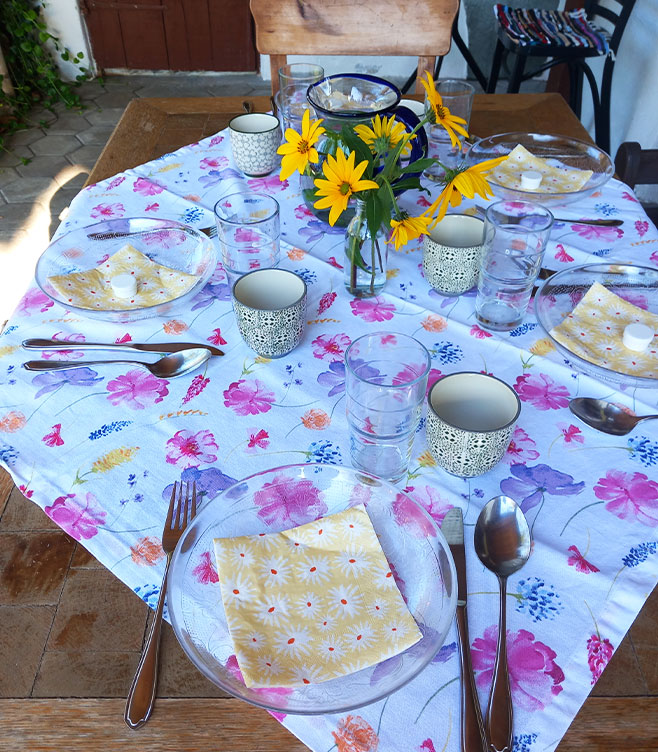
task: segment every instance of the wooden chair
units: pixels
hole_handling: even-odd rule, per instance
[[[250,0],[251,11],[255,21],[257,48],[260,54],[269,54],[273,96],[278,90],[278,69],[287,63],[287,54],[314,56],[321,55],[418,56],[416,93],[422,93],[421,78],[425,70],[434,71],[437,56],[445,55],[449,51],[453,24],[460,0],[416,0],[412,2],[397,0],[373,0],[367,3],[354,0]]]
[[[558,64],[566,63],[569,70],[570,92],[569,103],[575,114],[580,118],[581,111],[583,76],[587,79],[592,94],[595,123],[596,143],[608,153],[610,149],[610,104],[614,64],[623,33],[636,0],[586,0],[583,8],[567,11],[522,9],[499,4],[493,6],[498,23],[497,34],[498,38],[487,89],[488,93],[494,93],[504,55],[509,52],[516,55],[507,91],[517,94],[521,83]],[[600,90],[586,59],[605,56]],[[529,73],[524,72],[527,57],[549,58],[547,62]]]
[[[620,145],[615,158],[615,170],[618,177],[632,189],[637,185],[658,185],[658,149],[643,149],[638,142],[625,142]],[[658,226],[658,205],[642,205],[652,222]]]

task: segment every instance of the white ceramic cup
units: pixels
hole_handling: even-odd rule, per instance
[[[501,460],[510,442],[513,430],[521,409],[521,403],[515,391],[507,384],[498,378],[477,372],[458,372],[446,376],[435,382],[428,395],[428,408],[426,430],[428,446],[432,455],[438,464],[449,473],[462,477],[474,477],[486,473]]]
[[[229,126],[233,158],[239,170],[249,176],[255,177],[269,174],[277,167],[279,160],[277,150],[281,142],[281,133],[278,119],[273,115],[261,113],[250,113],[236,116],[230,121]]]
[[[451,296],[459,295],[474,287],[477,283],[484,236],[484,222],[481,218],[464,214],[447,214],[423,239],[423,272],[431,287],[442,295]]]
[[[243,275],[234,284],[232,289],[234,310],[240,333],[247,345],[263,357],[276,358],[284,356],[297,346],[301,339],[305,326],[307,289],[305,281],[296,273],[282,269],[268,268],[253,271]]]

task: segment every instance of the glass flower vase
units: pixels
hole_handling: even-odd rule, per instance
[[[376,296],[383,288],[386,282],[388,245],[386,241],[386,228],[382,225],[373,238],[366,218],[365,203],[357,198],[355,215],[351,220],[346,230],[345,237],[344,280],[347,291],[356,297],[363,298]]]

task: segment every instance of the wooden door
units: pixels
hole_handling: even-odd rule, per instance
[[[238,0],[81,0],[80,7],[86,21],[94,57],[99,69],[118,68],[152,70],[253,71],[257,70],[257,55],[254,43],[253,24],[247,1]]]

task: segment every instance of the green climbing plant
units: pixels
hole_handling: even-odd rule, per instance
[[[42,14],[43,3],[38,0],[0,0],[0,42],[13,91],[8,91],[8,87],[2,87],[4,77],[0,72],[0,151],[7,150],[11,134],[30,126],[30,111],[37,105],[52,111],[56,104],[62,103],[68,108],[82,108],[82,103],[75,89],[90,75],[90,71],[82,65],[83,53],[73,54],[49,31]],[[80,71],[74,82],[63,81],[56,63],[56,56],[74,63]],[[41,120],[39,126],[48,127],[48,121]]]

